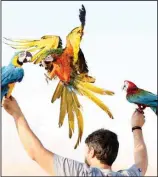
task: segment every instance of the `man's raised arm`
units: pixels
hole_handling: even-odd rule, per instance
[[[23,145],[29,156],[39,164],[44,170],[50,174],[50,175],[55,176],[53,168],[53,153],[43,147],[42,143],[40,141],[32,131],[29,126],[21,110],[16,101],[12,96],[10,99],[6,98],[4,99],[3,104],[4,109],[12,116],[13,116],[15,121],[18,133],[21,141]]]
[[[142,173],[143,177],[144,176],[147,170],[148,162],[148,158],[146,146],[143,138],[143,134],[141,129],[135,129],[133,130],[134,144],[134,153],[135,165],[139,168],[141,169]],[[140,111],[135,111],[132,117],[132,123],[131,121],[132,127],[132,128],[135,127],[141,127],[143,126],[145,121],[144,119],[144,115],[140,113],[138,112]]]

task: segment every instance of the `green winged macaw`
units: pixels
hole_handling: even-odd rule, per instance
[[[123,91],[124,89],[127,93],[126,97],[129,102],[138,105],[138,110],[142,112],[146,107],[148,107],[152,109],[157,116],[158,114],[158,99],[157,95],[150,92],[137,87],[133,82],[129,81],[125,80],[127,81],[124,81]]]
[[[114,92],[107,90],[103,89],[93,85],[95,79],[88,75],[89,70],[84,55],[80,46],[84,31],[86,11],[83,5],[80,11],[79,17],[81,24],[80,26],[75,28],[67,35],[66,40],[66,45],[64,49],[62,46],[62,42],[60,36],[45,36],[38,40],[31,40],[33,41],[25,40],[10,40],[14,44],[10,44],[10,46],[16,49],[24,50],[24,49],[30,52],[37,52],[33,56],[31,61],[35,64],[39,64],[39,65],[44,67],[47,71],[47,78],[51,80],[58,77],[60,81],[59,82],[52,98],[52,104],[56,100],[60,98],[61,99],[60,110],[59,123],[59,127],[62,126],[66,115],[68,115],[69,131],[69,137],[71,138],[74,131],[74,121],[76,116],[78,124],[78,130],[79,132],[77,142],[75,146],[76,149],[82,139],[84,125],[83,121],[83,117],[81,111],[81,105],[78,99],[77,94],[87,97],[95,103],[108,114],[110,118],[114,118],[110,110],[100,99],[96,97],[93,93],[104,95],[113,95]]]
[[[16,82],[21,82],[24,76],[24,71],[22,67],[24,63],[30,62],[32,55],[30,52],[26,51],[22,51],[15,54],[11,60],[11,61],[8,66],[3,66],[1,69],[1,103],[3,98],[5,95],[8,99],[10,97]]]

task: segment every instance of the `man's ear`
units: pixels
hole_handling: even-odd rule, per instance
[[[89,155],[90,153],[91,158],[94,158],[95,156],[95,151],[93,147],[91,147],[90,150]]]

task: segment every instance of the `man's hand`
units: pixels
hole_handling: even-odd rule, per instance
[[[145,121],[145,117],[142,111],[142,113],[141,113],[137,110],[133,113],[131,121],[131,126],[133,127],[137,126],[142,127],[144,125]]]
[[[143,177],[144,176],[147,170],[148,162],[148,158],[145,142],[144,142],[142,130],[139,130],[137,129],[133,131],[134,143],[134,157],[136,166],[141,169],[142,173]],[[142,127],[144,125],[145,121],[145,116],[143,114],[145,113],[138,111],[140,110],[137,110],[133,113],[131,121],[131,126],[133,127],[137,126]]]
[[[23,116],[23,114],[17,102],[14,97],[11,96],[10,98],[5,98],[3,99],[3,103],[2,104],[5,110],[12,116],[16,119],[18,119],[18,118]]]
[[[15,98],[11,97],[9,98],[4,98],[4,99],[2,104],[4,108],[10,115],[14,117],[16,126],[19,136],[20,139],[26,151],[30,157],[34,160],[47,172],[51,175],[54,175],[53,160],[53,156],[54,154],[45,148],[37,137],[30,128]]]

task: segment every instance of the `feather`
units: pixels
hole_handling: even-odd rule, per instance
[[[79,17],[82,27],[86,26],[85,25],[85,21],[86,13],[85,6],[84,8],[83,4],[81,9],[79,9],[80,14],[79,12]]]
[[[66,93],[67,95],[66,88],[67,87],[63,87],[63,91],[61,96],[60,109],[59,123],[59,127],[61,127],[63,125],[64,119],[66,115],[67,111],[67,107],[66,102],[67,104],[66,97]]]
[[[113,119],[113,116],[108,107],[98,98],[89,91],[81,86],[81,85],[78,84],[77,87],[79,92],[80,92],[84,95],[88,97],[90,99],[102,109],[109,115],[109,117]]]
[[[60,98],[63,90],[64,85],[60,80],[57,86],[55,91],[51,100],[52,103],[55,102],[56,99]]]
[[[80,143],[82,138],[84,125],[83,121],[83,117],[81,112],[79,108],[77,106],[75,98],[73,97],[74,104],[73,105],[74,110],[76,115],[78,127],[78,138],[75,146],[74,149],[76,149],[79,144]]]
[[[74,131],[74,119],[73,104],[72,91],[69,91],[67,88],[67,108],[68,116],[69,130],[69,138],[71,138]]]
[[[39,40],[13,40],[5,38],[8,41],[6,42],[11,42],[9,43],[5,43],[8,45],[12,47],[12,48],[19,49],[26,49],[28,51],[35,51],[36,53],[32,58],[31,62],[34,62],[34,60],[36,65],[37,64],[43,59],[42,55],[43,56],[45,52],[50,50],[52,49],[56,49],[60,46],[61,48],[61,40],[59,36],[47,35],[48,36],[44,36]],[[34,48],[34,49],[31,48],[35,47]],[[36,59],[37,61],[35,61]],[[37,51],[39,52],[36,52]]]
[[[104,95],[113,95],[114,93],[114,92],[100,88],[96,86],[95,86],[92,84],[85,82],[80,82],[82,81],[79,82],[82,87],[84,87],[89,90],[96,93]]]

